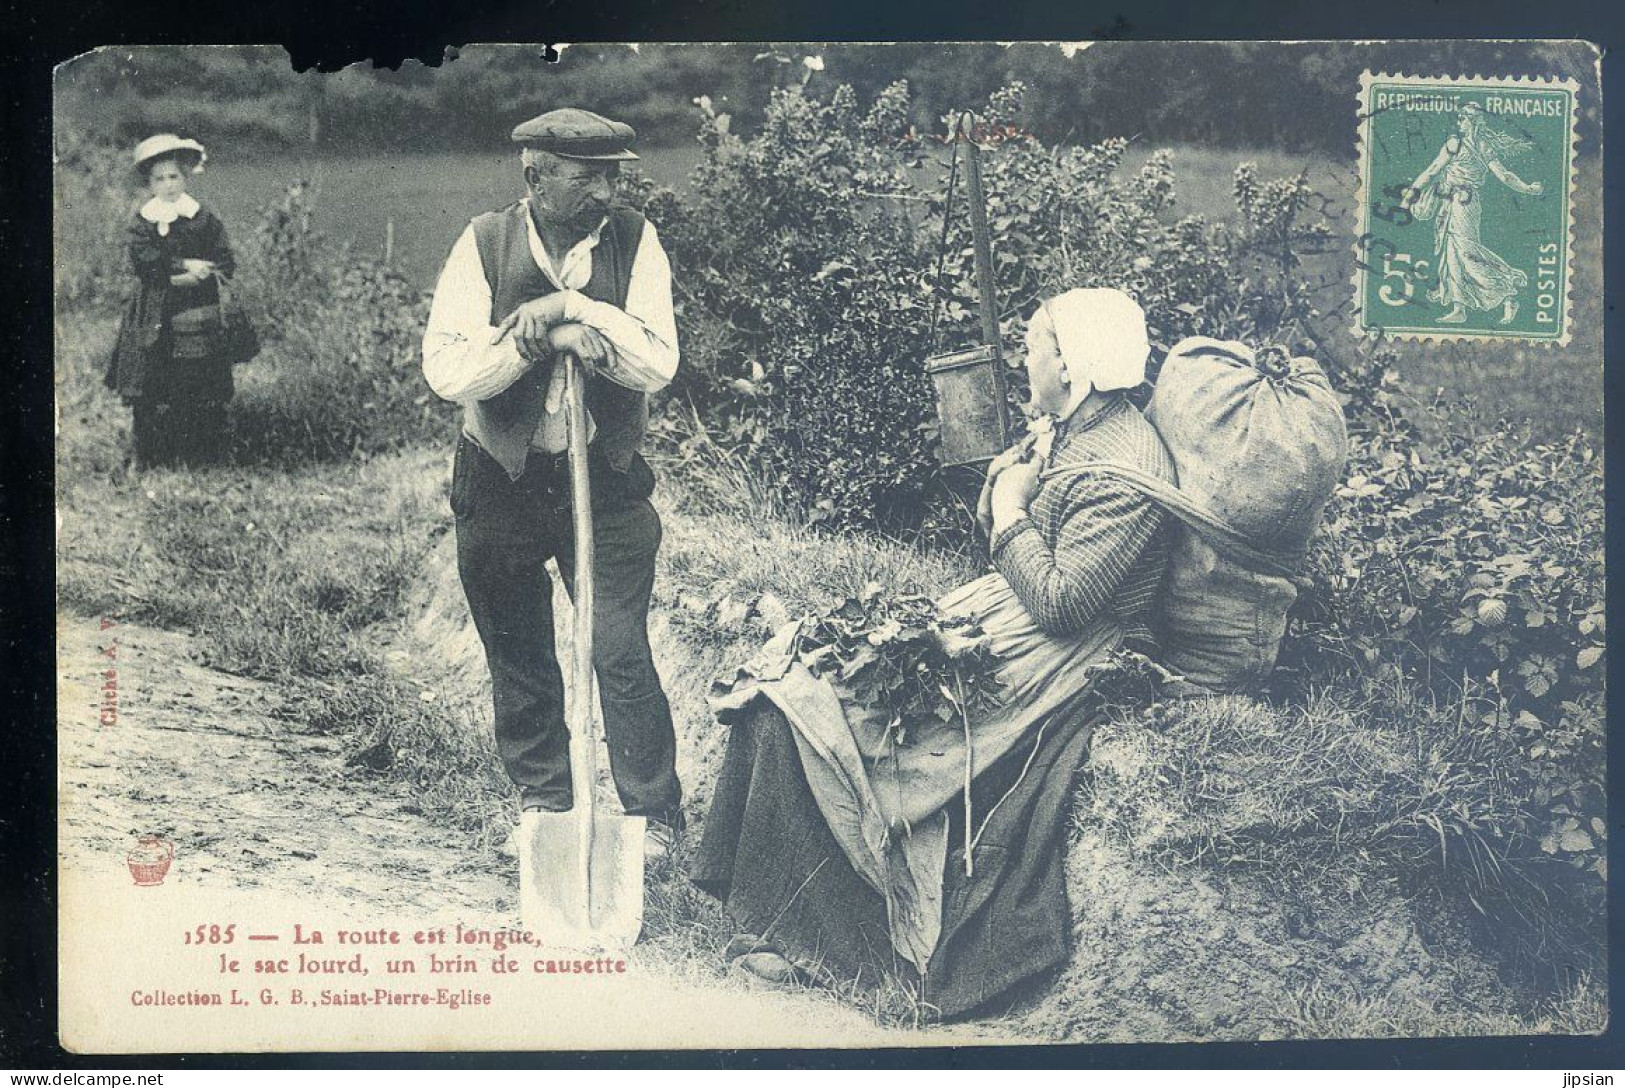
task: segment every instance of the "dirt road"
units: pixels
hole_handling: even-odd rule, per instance
[[[183,944],[192,925],[236,919],[248,928],[290,934],[292,925],[415,929],[461,925],[493,930],[517,928],[517,875],[511,862],[424,817],[408,787],[347,766],[337,741],[275,717],[279,695],[265,683],[219,673],[196,663],[188,635],[65,615],[59,622],[60,746],[59,762],[65,1036],[82,1049],[157,1050],[295,1048],[531,1048],[693,1046],[893,1045],[966,1041],[965,1033],[918,1034],[884,1027],[816,992],[759,991],[734,978],[699,978],[634,947],[625,980],[540,990],[482,976],[499,1005],[475,1021],[376,1015],[358,1021],[352,1010],[254,1009],[233,1021],[209,1020],[219,1010],[142,1009],[139,993],[218,989],[212,959]],[[135,888],[124,859],[138,835],[159,834],[175,846],[173,867],[160,888]]]

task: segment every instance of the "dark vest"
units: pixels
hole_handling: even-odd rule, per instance
[[[523,303],[553,293],[556,289],[536,263],[530,249],[526,220],[529,205],[522,201],[502,210],[477,216],[472,223],[483,270],[492,295],[491,325],[499,324]],[[467,426],[478,442],[516,478],[522,473],[530,440],[541,418],[551,367],[544,365],[531,368],[507,389],[493,397],[469,405]],[[585,388],[587,405],[597,428],[592,451],[617,471],[626,472],[648,426],[647,395],[620,386],[597,374],[590,374]],[[624,309],[645,219],[629,208],[614,208],[592,254],[592,275],[582,294]]]

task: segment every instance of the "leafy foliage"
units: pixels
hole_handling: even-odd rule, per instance
[[[800,659],[815,675],[834,678],[862,706],[887,706],[892,712],[890,733],[896,744],[909,744],[921,727],[933,721],[944,723],[989,710],[1000,703],[994,658],[979,628],[966,619],[942,616],[929,598],[912,594],[887,595],[878,583],[869,584],[860,597],[849,598],[838,607],[803,623],[795,644]]]
[[[910,533],[966,523],[942,484],[935,453],[934,397],[922,360],[935,347],[960,346],[979,338],[970,233],[959,180],[938,280],[936,266],[950,179],[946,152],[903,123],[911,111],[908,85],[895,82],[865,108],[844,85],[820,101],[796,85],[773,92],[761,129],[747,139],[732,132],[732,118],[704,102],[706,160],[697,171],[690,201],[643,184],[628,192],[660,228],[676,269],[689,366],[680,391],[718,442],[747,449],[776,479],[786,503],[813,521]],[[1172,216],[1175,181],[1170,156],[1158,152],[1126,180],[1120,174],[1128,142],[1117,138],[1091,147],[1051,149],[1016,128],[1026,88],[1014,83],[994,93],[980,114],[1000,153],[987,157],[984,175],[991,225],[997,238],[995,277],[1004,352],[1016,390],[1022,386],[1019,345],[1027,316],[1042,297],[1071,287],[1109,285],[1128,291],[1145,307],[1155,340],[1163,347],[1193,333],[1248,339],[1303,337],[1310,307],[1295,286],[1301,249],[1325,243],[1325,227],[1302,222],[1311,193],[1302,178],[1263,182],[1246,166],[1237,172],[1238,226]]]
[[[265,352],[245,373],[235,410],[237,455],[241,460],[286,463],[375,453],[405,448],[448,435],[452,410],[432,396],[421,375],[421,340],[429,304],[425,294],[383,263],[354,259],[344,249],[331,245],[312,229],[308,187],[295,181],[279,202],[267,208],[257,229],[242,248],[239,293],[267,344]]]
[[[1606,649],[1603,459],[1583,435],[1541,444],[1510,428],[1469,438],[1447,431],[1432,444],[1397,417],[1376,417],[1354,438],[1349,476],[1333,500],[1311,558],[1312,591],[1299,602],[1286,662],[1320,677],[1346,672],[1402,676],[1457,695],[1459,713],[1502,749],[1501,760],[1533,807],[1518,831],[1550,853],[1606,878],[1604,661]]]
[[[56,141],[57,164],[54,173],[54,294],[58,309],[115,305],[129,294],[132,277],[124,244],[125,231],[137,205],[137,187],[126,157],[105,144],[63,133]]]

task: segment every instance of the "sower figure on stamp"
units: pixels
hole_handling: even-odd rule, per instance
[[[668,262],[654,228],[635,211],[610,204],[620,161],[635,159],[632,128],[580,109],[558,109],[516,127],[528,198],[474,219],[455,244],[438,280],[424,342],[424,373],[434,393],[465,407],[452,484],[460,579],[491,670],[497,749],[526,809],[565,811],[573,804],[562,673],[555,650],[548,558],[555,558],[568,588],[574,589],[574,565],[562,357],[571,353],[591,372],[586,385],[595,562],[594,662],[613,776],[626,813],[649,817],[651,856],[665,851],[681,821],[673,723],[648,644],[647,618],[662,524],[649,500],[655,477],[638,450],[648,421],[647,394],[669,384],[679,363]]]
[[[1518,312],[1517,292],[1528,284],[1528,276],[1485,245],[1481,236],[1483,189],[1490,174],[1519,195],[1538,197],[1544,192],[1541,182],[1525,182],[1503,164],[1502,159],[1532,149],[1530,141],[1491,128],[1480,105],[1468,102],[1457,113],[1458,134],[1450,137],[1437,155],[1406,191],[1403,205],[1420,220],[1435,222],[1435,264],[1439,284],[1427,294],[1430,300],[1450,308],[1439,320],[1452,325],[1466,323],[1468,309],[1483,311],[1501,309],[1500,325],[1511,324]]]

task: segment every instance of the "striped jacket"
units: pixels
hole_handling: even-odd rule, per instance
[[[992,560],[1040,628],[1055,634],[1078,633],[1104,611],[1116,617],[1127,639],[1151,643],[1150,613],[1168,561],[1169,540],[1163,511],[1127,484],[1096,475],[1079,475],[1044,481],[1030,506],[1029,515],[997,534],[991,543]],[[1127,465],[1176,483],[1174,464],[1159,435],[1135,407],[1120,395],[1111,395],[1104,409],[1058,424],[1048,469],[1101,459]]]

